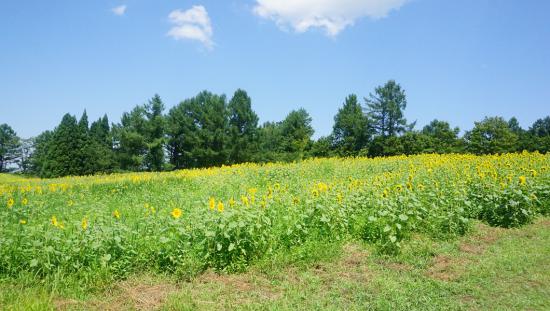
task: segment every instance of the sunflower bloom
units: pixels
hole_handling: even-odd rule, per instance
[[[19,223],[22,225],[28,224],[26,223],[28,222],[24,219],[20,219]]]
[[[519,184],[521,185],[525,185],[526,183],[526,177],[524,176],[520,176],[519,179]]]
[[[81,222],[81,227],[83,231],[86,231],[88,227],[88,222],[86,218],[83,218]]]
[[[224,210],[224,206],[223,202],[219,201],[221,202],[218,202],[217,206],[217,210],[220,212],[223,212]]]
[[[10,198],[7,202],[7,206],[8,208],[12,208],[12,207],[14,204],[15,203],[13,198]]]
[[[56,217],[57,216],[52,216],[50,220],[52,225],[56,227],[60,226],[59,225],[59,223]]]
[[[120,219],[121,216],[119,211],[117,210],[115,210],[112,214],[116,219]]]
[[[212,196],[209,200],[209,206],[211,210],[214,210],[215,208],[215,200]]]
[[[27,198],[23,198],[21,202],[23,206],[24,205],[27,205],[28,203],[28,199]]]
[[[177,219],[181,217],[182,215],[182,210],[178,208],[174,208],[171,213],[172,217],[175,219]]]

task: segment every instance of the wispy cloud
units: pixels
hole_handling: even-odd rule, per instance
[[[355,21],[363,17],[369,17],[375,19],[386,17],[393,10],[398,9],[410,0],[256,0],[254,11],[258,16],[275,21],[280,28],[285,29],[289,26],[297,32],[301,33],[313,28],[322,28],[328,36],[334,37],[347,27],[353,25]]]
[[[212,49],[215,43],[212,41],[213,31],[210,19],[207,11],[204,6],[197,5],[185,11],[179,10],[175,10],[170,13],[168,17],[171,24],[174,24],[167,34],[167,35],[177,40],[193,40],[201,42],[207,49]]]
[[[125,5],[122,5],[115,7],[111,9],[112,13],[118,16],[121,16],[125,14],[126,12],[127,6]]]

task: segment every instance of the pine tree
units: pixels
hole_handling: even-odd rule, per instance
[[[20,146],[20,140],[15,131],[7,124],[1,124],[0,127],[0,172],[8,171],[8,165],[14,163],[18,157],[18,150]]]
[[[251,99],[244,90],[239,89],[234,94],[228,105],[229,123],[229,163],[238,163],[249,162],[253,160],[258,148],[258,117],[251,107]]]
[[[368,118],[363,112],[360,104],[358,103],[356,95],[352,94],[347,97],[343,106],[334,118],[334,122],[332,137],[334,146],[338,151],[340,155],[357,155],[361,149],[367,147],[371,135],[371,131]]]
[[[185,100],[175,107],[171,109],[168,115],[169,125],[168,129],[170,161],[176,168],[202,167],[217,166],[227,163],[228,155],[228,123],[226,99],[224,95],[216,95],[207,91],[203,91],[193,98]]]
[[[282,123],[281,126],[281,133],[283,141],[283,150],[285,153],[285,160],[290,161],[294,161],[303,159],[305,155],[306,147],[310,144],[311,138],[314,133],[314,131],[311,125],[312,119],[305,109],[301,108],[301,109],[290,112]]]
[[[284,141],[282,133],[282,122],[265,122],[259,129],[259,152],[257,156],[255,161],[262,162],[275,162],[287,160],[284,156],[284,148],[283,143]]]
[[[384,86],[380,86],[375,89],[375,94],[370,94],[369,98],[365,98],[367,105],[367,110],[377,135],[384,137],[393,136],[403,133],[413,128],[414,124],[409,125],[403,115],[407,102],[405,92],[394,80],[389,80]]]
[[[148,150],[145,159],[145,165],[149,171],[161,171],[164,167],[164,161],[165,133],[165,119],[163,115],[163,112],[165,108],[163,103],[159,95],[157,93],[146,106],[147,125],[146,140]]]
[[[146,113],[144,106],[137,106],[130,112],[125,112],[122,116],[121,123],[113,127],[113,137],[115,149],[115,153],[118,164],[121,170],[136,171],[140,171],[145,168],[144,161],[148,148],[145,135],[147,126]]]
[[[52,137],[51,144],[48,148],[47,156],[49,159],[47,169],[44,173],[48,177],[55,177],[71,175],[82,175],[82,161],[81,128],[78,124],[75,117],[67,113],[63,118],[61,122],[55,130]]]
[[[90,153],[94,154],[94,162],[95,172],[111,172],[115,170],[115,165],[112,141],[113,141],[108,119],[106,114],[105,116],[91,123],[89,133],[89,146],[93,151]]]
[[[33,139],[33,151],[30,157],[30,172],[40,177],[47,177],[51,176],[50,169],[52,160],[49,156],[49,150],[51,149],[53,137],[53,131],[45,131],[40,134]]]

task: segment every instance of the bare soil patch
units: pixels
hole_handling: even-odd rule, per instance
[[[468,237],[462,242],[458,246],[459,251],[466,256],[461,255],[453,257],[446,255],[439,255],[435,256],[430,267],[426,270],[426,275],[434,279],[445,281],[453,281],[459,278],[467,265],[475,261],[477,257],[483,255],[487,249],[489,247],[498,241],[505,233],[506,229],[491,227],[484,224],[479,224],[475,233]]]
[[[106,298],[102,300],[80,301],[72,299],[59,298],[55,299],[53,303],[56,310],[71,310],[75,309],[116,311],[123,310],[157,310],[162,306],[169,294],[174,293],[177,289],[176,285],[169,283],[156,283],[147,279],[145,280],[130,280],[121,282],[115,285],[112,289],[105,293]]]

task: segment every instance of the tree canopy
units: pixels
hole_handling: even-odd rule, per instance
[[[228,102],[226,96],[205,91],[185,100],[165,111],[166,107],[160,96],[156,94],[147,103],[138,105],[123,114],[119,122],[110,124],[107,114],[91,123],[85,110],[79,119],[69,113],[65,115],[58,126],[30,139],[21,140],[8,124],[0,124],[0,172],[19,166],[22,172],[43,177],[51,177],[125,171],[157,171],[187,168],[196,168],[253,162],[299,161],[308,157],[351,156],[384,156],[425,153],[446,153],[467,152],[477,154],[516,152],[524,150],[544,152],[550,151],[550,116],[538,119],[527,129],[523,129],[515,117],[507,121],[500,117],[486,117],[461,137],[459,128],[451,126],[448,122],[435,119],[420,130],[414,130],[415,123],[408,124],[404,114],[407,104],[405,90],[395,81],[391,80],[377,88],[361,104],[355,94],[348,95],[334,117],[333,131],[329,135],[315,139],[311,116],[303,107],[290,112],[283,120],[266,122],[259,126],[259,118],[252,106],[252,100],[245,90],[237,89]]]

